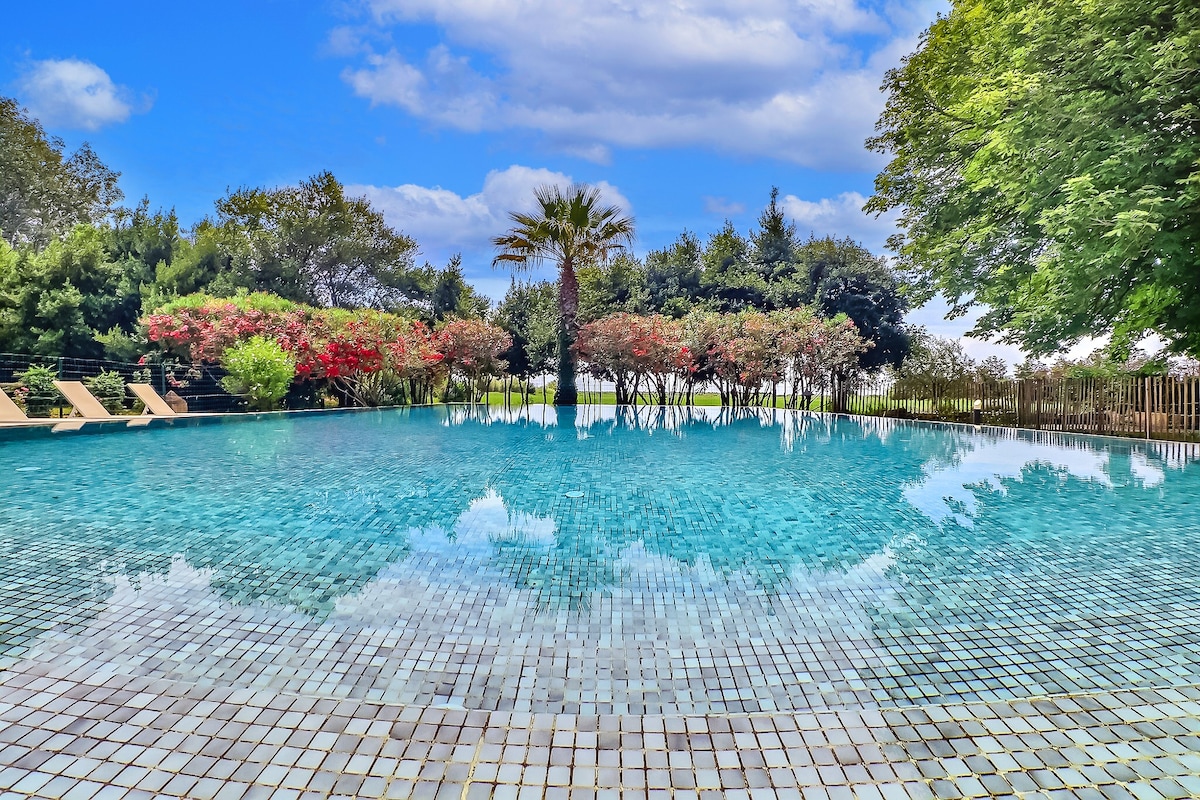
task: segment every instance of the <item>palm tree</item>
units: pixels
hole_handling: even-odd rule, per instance
[[[565,190],[556,186],[541,186],[534,192],[539,206],[534,213],[511,212],[509,216],[514,225],[508,232],[492,240],[500,252],[493,260],[493,266],[506,264],[515,269],[527,269],[548,259],[557,262],[559,273],[558,372],[554,405],[559,406],[574,406],[577,402],[575,354],[573,348],[578,327],[579,290],[575,271],[577,266],[605,261],[611,253],[632,244],[634,237],[634,222],[616,206],[601,206],[599,189],[586,185],[573,185]]]

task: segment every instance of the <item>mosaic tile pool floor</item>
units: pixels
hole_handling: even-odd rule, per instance
[[[522,412],[462,408],[296,415],[95,435],[25,432],[0,438],[0,797],[1200,797],[1200,453],[1185,446],[778,412],[584,407],[570,418],[540,407]]]

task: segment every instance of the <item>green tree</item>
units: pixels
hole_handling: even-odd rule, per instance
[[[973,376],[976,369],[975,362],[966,353],[960,341],[933,335],[922,328],[911,332],[911,352],[897,371],[898,387],[912,396],[940,401],[952,384]]]
[[[203,220],[191,230],[191,236],[182,238],[172,250],[172,258],[155,263],[155,288],[164,294],[184,296],[202,291],[218,296],[233,295],[239,287],[232,270],[232,256],[228,248],[224,246],[221,232],[211,221]]]
[[[1009,368],[1007,362],[1000,356],[993,355],[985,358],[976,367],[975,376],[977,380],[987,384],[997,384],[1009,378]]]
[[[80,224],[66,238],[53,240],[40,253],[26,247],[13,252],[6,243],[0,245],[0,351],[28,353],[50,356],[103,357],[106,349],[97,337],[114,329],[125,334],[135,331],[141,304],[140,291],[145,274],[143,264],[135,259],[114,260],[109,250],[108,231]]]
[[[702,275],[703,266],[702,262],[703,248],[698,236],[685,230],[670,246],[661,250],[651,251],[645,259],[646,286],[649,308],[674,318],[682,318],[703,299]]]
[[[778,203],[779,188],[772,187],[769,204],[760,215],[758,222],[758,229],[751,236],[752,262],[757,271],[768,281],[786,280],[794,274],[796,267],[796,239],[795,226],[788,221]]]
[[[24,244],[39,250],[53,239],[67,234],[76,224],[97,224],[110,214],[123,197],[116,183],[120,174],[106,167],[86,143],[68,157],[63,154],[64,143],[56,137],[48,137],[38,121],[25,113],[13,99],[0,97],[0,236],[14,247]]]
[[[579,290],[575,268],[590,263],[604,263],[611,254],[632,244],[635,229],[633,219],[623,215],[619,207],[601,204],[599,190],[591,186],[574,185],[565,190],[555,186],[543,186],[536,190],[537,209],[533,213],[511,212],[510,218],[514,225],[508,232],[492,239],[499,252],[492,265],[506,264],[516,269],[524,269],[548,259],[556,263],[559,274],[558,371],[554,405],[571,406],[577,405],[575,339],[578,329]]]
[[[557,288],[553,282],[517,283],[515,279],[496,311],[496,321],[511,337],[510,347],[501,357],[508,365],[508,372],[526,382],[551,370],[555,362],[557,341]]]
[[[609,314],[622,312],[641,313],[645,311],[648,303],[645,268],[637,258],[623,251],[607,262],[588,264],[577,268],[580,297],[579,319],[583,324]]]
[[[942,291],[958,313],[977,303],[986,307],[974,333],[997,334],[1037,355],[1057,351],[1085,336],[1111,332],[1128,342],[1154,330],[1179,351],[1200,353],[1200,50],[1200,6],[1193,0],[959,0],[925,32],[918,49],[885,77],[886,106],[869,147],[891,156],[867,208],[878,213],[898,208],[902,232],[891,242],[920,299]]]
[[[767,282],[751,263],[750,243],[726,220],[724,227],[708,239],[702,257],[703,270],[702,279],[704,293],[711,301],[716,310],[735,312],[752,308],[760,309],[766,306]]]
[[[219,237],[229,252],[229,287],[217,281],[222,291],[237,287],[268,291],[299,302],[346,308],[368,307],[388,310],[408,303],[421,295],[418,272],[412,268],[416,242],[388,226],[381,213],[372,208],[365,198],[347,197],[341,183],[330,172],[323,172],[295,186],[276,189],[242,189],[217,202]]]
[[[884,258],[876,256],[852,239],[811,238],[797,248],[797,270],[794,280],[780,282],[779,287],[804,287],[799,297],[780,303],[780,307],[791,307],[801,303],[814,305],[824,317],[831,318],[843,313],[852,320],[863,338],[873,345],[858,354],[858,367],[870,371],[886,365],[898,366],[909,353],[910,341],[902,319],[908,307],[897,278]]]
[[[426,281],[429,285],[430,325],[435,324],[449,318],[457,318],[464,319],[485,317],[490,310],[490,300],[475,291],[466,281],[463,275],[461,264],[461,255],[454,254],[444,269],[435,271],[427,263],[425,269],[427,276]]]

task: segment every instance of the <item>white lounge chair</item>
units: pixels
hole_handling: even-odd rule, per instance
[[[7,422],[25,422],[29,420],[27,416],[13,400],[0,389],[0,423]]]
[[[81,381],[61,381],[55,380],[54,385],[73,408],[72,416],[76,415],[87,420],[100,420],[110,419],[114,417],[87,388]]]
[[[143,402],[147,413],[157,416],[173,416],[177,414],[163,398],[149,384],[131,383],[126,385],[134,395]]]

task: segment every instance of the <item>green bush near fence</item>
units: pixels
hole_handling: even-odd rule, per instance
[[[231,393],[245,396],[248,404],[253,411],[266,411],[274,409],[287,392],[295,374],[295,361],[274,339],[261,336],[255,336],[226,350],[221,359],[229,375],[222,380],[222,386]]]
[[[54,384],[58,376],[57,371],[47,366],[34,365],[29,367],[24,371],[16,374],[20,386],[28,390],[24,400],[26,413],[31,416],[40,417],[48,416],[51,409],[58,405],[61,396]]]
[[[118,413],[123,409],[126,394],[124,378],[116,371],[104,370],[94,377],[85,379],[85,383],[90,391],[110,413]]]

